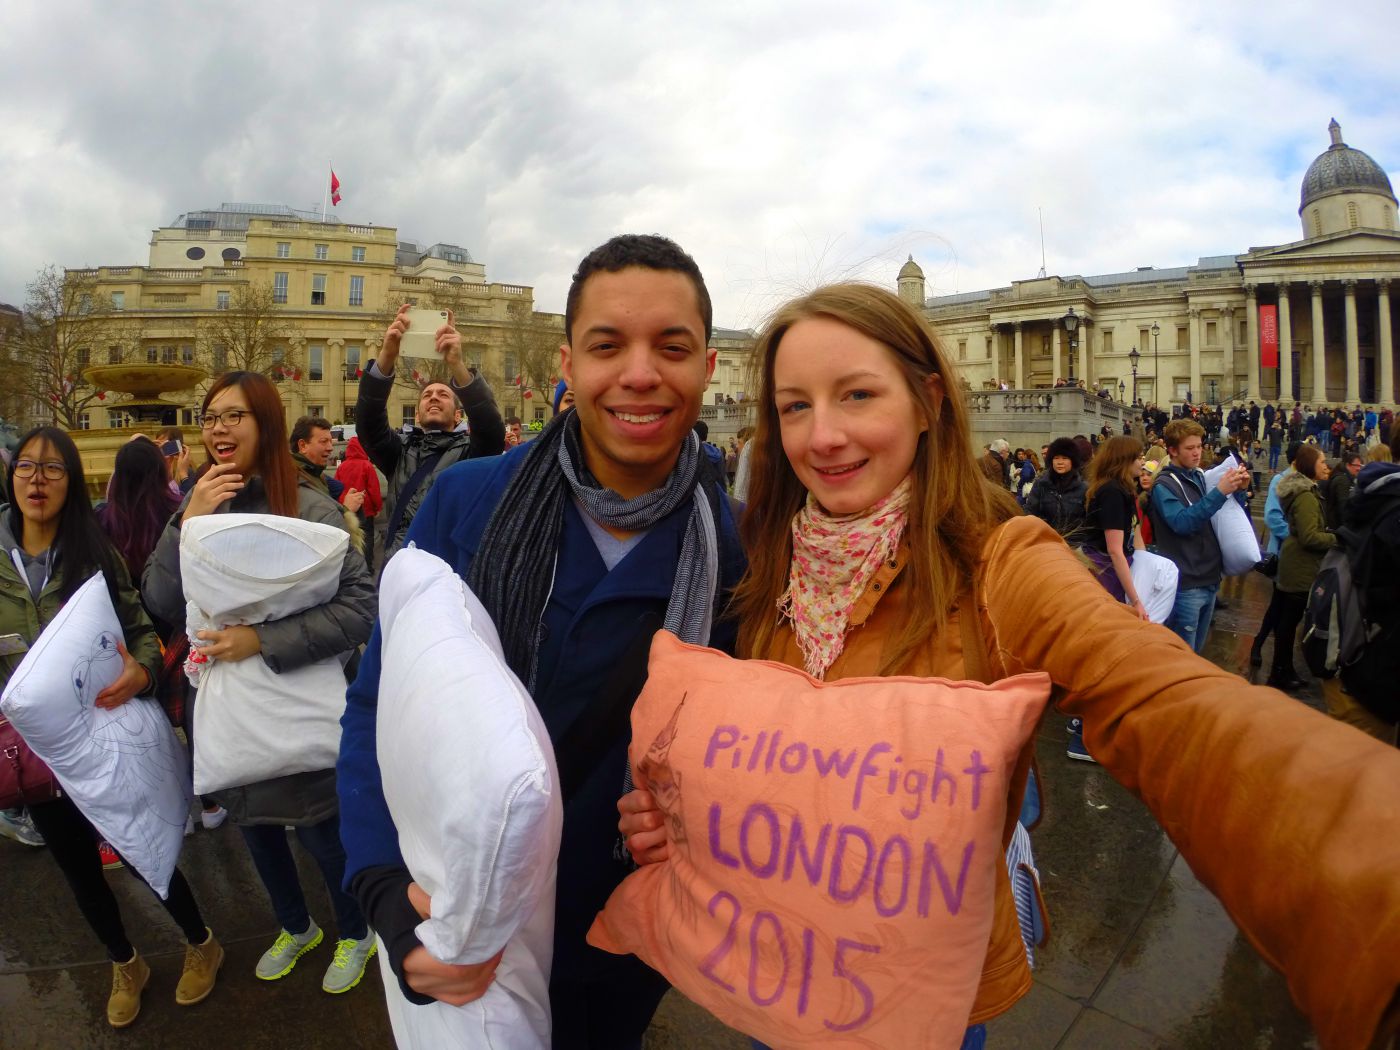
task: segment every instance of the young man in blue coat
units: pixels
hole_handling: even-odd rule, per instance
[[[699,268],[678,246],[662,237],[625,235],[612,239],[582,260],[568,294],[560,371],[576,401],[534,440],[499,457],[461,462],[440,476],[415,518],[407,540],[447,560],[472,587],[494,617],[508,662],[530,690],[548,727],[559,762],[566,811],[558,868],[555,945],[550,992],[555,1047],[637,1048],[666,986],[665,980],[632,956],[613,956],[585,944],[592,918],[631,868],[626,850],[619,848],[617,801],[625,789],[628,712],[642,681],[649,638],[662,625],[687,640],[732,651],[735,630],[723,617],[729,593],[745,569],[734,518],[722,481],[692,432],[715,362],[710,301]],[[485,993],[496,965],[454,966],[434,960],[413,934],[429,903],[404,866],[384,797],[375,752],[375,722],[380,658],[377,626],[348,697],[338,771],[348,888],[361,902],[410,1001],[464,1003]]]

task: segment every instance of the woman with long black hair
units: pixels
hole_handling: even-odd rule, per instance
[[[13,501],[0,517],[0,539],[8,556],[0,559],[0,634],[17,634],[29,646],[81,585],[99,571],[103,576],[123,628],[122,675],[96,697],[96,706],[111,709],[129,702],[146,703],[160,659],[155,630],[140,601],[121,556],[102,531],[90,504],[79,452],[68,435],[56,427],[40,427],[23,436],[8,472]],[[150,970],[127,938],[117,902],[105,880],[94,827],[70,799],[63,796],[28,807],[34,825],[44,837],[83,914],[113,961],[113,983],[106,1016],[113,1027],[126,1027],[136,1019]],[[186,879],[177,868],[163,904],[189,942],[175,1002],[186,1006],[202,1001],[212,991],[224,951],[205,924]],[[0,656],[0,686],[6,683],[23,658],[22,653]],[[127,866],[133,876],[144,883],[134,867]]]

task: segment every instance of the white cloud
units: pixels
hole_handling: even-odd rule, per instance
[[[925,266],[931,293],[994,286],[1033,274],[1039,265],[1037,207],[1044,210],[1048,267],[1054,273],[1102,273],[1151,264],[1166,266],[1298,237],[1297,188],[1304,166],[1326,146],[1326,120],[1336,115],[1351,143],[1392,168],[1400,156],[1400,124],[1392,116],[1400,82],[1388,44],[1400,21],[1391,4],[1362,3],[1319,14],[1313,4],[904,3],[723,4],[685,11],[623,3],[418,5],[244,3],[235,9],[166,3],[121,10],[98,4],[7,4],[0,68],[0,192],[10,211],[0,230],[0,299],[15,301],[40,265],[142,262],[150,229],[186,210],[239,199],[318,206],[328,160],[345,182],[344,218],[397,226],[405,238],[466,244],[493,279],[535,285],[541,308],[561,309],[571,270],[588,249],[620,230],[669,233],[696,256],[710,281],[720,324],[753,325],[781,296],[823,280],[855,273],[889,283],[909,252]]]

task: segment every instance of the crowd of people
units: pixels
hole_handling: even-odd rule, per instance
[[[274,672],[335,656],[343,661],[348,692],[336,765],[218,791],[200,802],[208,825],[226,814],[243,838],[279,929],[252,976],[277,981],[325,939],[297,875],[288,829],[316,863],[333,902],[335,946],[322,985],[332,995],[354,989],[379,948],[408,1003],[470,1003],[490,988],[502,956],[466,966],[435,958],[419,938],[433,905],[404,862],[376,758],[381,658],[374,571],[411,544],[448,562],[491,612],[508,664],[528,690],[557,749],[587,741],[586,773],[565,802],[549,995],[555,1047],[637,1048],[668,983],[635,956],[604,953],[585,939],[596,915],[631,871],[669,858],[668,827],[648,789],[624,790],[628,732],[584,732],[630,662],[643,661],[655,626],[740,658],[783,662],[824,681],[892,676],[974,678],[974,662],[998,677],[1044,671],[1069,722],[1071,756],[1098,762],[1144,801],[1260,953],[1285,972],[1296,1001],[1335,1045],[1365,1045],[1394,1031],[1395,965],[1350,966],[1367,946],[1400,944],[1400,877],[1355,863],[1360,830],[1387,836],[1395,829],[1387,793],[1400,769],[1393,724],[1386,746],[1201,658],[1224,569],[1210,518],[1251,489],[1257,449],[1294,424],[1275,408],[1145,410],[1137,430],[1059,437],[1034,450],[994,441],[975,459],[970,415],[955,368],[922,316],[896,296],[864,283],[832,284],[786,303],[763,328],[754,353],[759,385],[753,424],[721,447],[695,427],[716,360],[710,299],[697,263],[667,238],[621,235],[583,259],[569,288],[554,418],[530,441],[500,412],[484,379],[466,366],[451,318],[434,336],[450,380],[422,386],[413,429],[392,430],[385,410],[409,316],[400,309],[359,384],[356,437],[332,474],[330,422],[309,416],[288,429],[276,386],[260,374],[231,372],[212,383],[199,409],[202,464],[177,436],[134,439],[120,452],[105,505],[94,511],[72,439],[51,427],[24,436],[9,465],[11,500],[0,521],[10,560],[0,560],[0,610],[27,647],[82,580],[101,571],[122,617],[124,673],[98,704],[162,702],[190,740],[198,697],[178,670],[191,649],[215,661],[263,660]],[[289,517],[342,529],[350,536],[334,595],[283,619],[187,632],[179,542],[185,522],[230,511]],[[1345,442],[1368,456],[1392,439],[1390,414],[1336,412],[1299,417],[1305,433],[1286,444],[1291,468],[1270,482],[1270,546],[1278,548],[1271,685],[1291,686],[1293,640],[1307,588],[1352,496],[1369,481]],[[96,829],[62,796],[6,814],[7,828],[48,847],[114,968],[108,1022],[131,1025],[150,976],[103,878]],[[1029,958],[1005,867],[996,867],[994,916],[984,956],[956,961],[982,973],[961,1045],[983,1047],[986,1023],[1029,990]],[[225,956],[179,872],[164,906],[189,943],[175,1001],[190,1006],[211,994]],[[1152,623],[1132,567],[1149,548],[1174,563],[1180,578],[1166,627]],[[1015,820],[1030,778],[1030,744],[1004,802]],[[1239,464],[1208,483],[1200,466],[1213,450],[1239,451]],[[13,673],[23,648],[0,658],[0,675]],[[1330,482],[1323,445],[1342,461]],[[1348,798],[1344,814],[1316,801]]]

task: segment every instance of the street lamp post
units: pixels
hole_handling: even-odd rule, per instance
[[[1158,349],[1158,338],[1160,331],[1160,326],[1155,321],[1151,330],[1153,338],[1154,360],[1154,401],[1160,406],[1160,398],[1161,394]]]
[[[1080,319],[1075,313],[1072,305],[1063,319],[1064,326],[1069,336],[1069,386],[1075,386],[1075,376],[1074,371],[1077,345],[1076,334]]]
[[[1124,400],[1126,389],[1126,385],[1121,379],[1118,385],[1119,385],[1120,403]]]
[[[1135,345],[1130,352],[1129,357],[1132,375],[1132,392],[1133,404],[1136,405],[1138,401],[1137,374],[1140,355]]]

